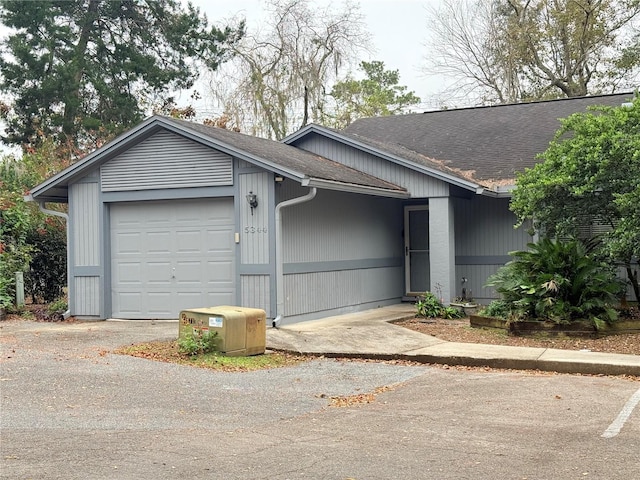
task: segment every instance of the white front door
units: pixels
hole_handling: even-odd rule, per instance
[[[404,207],[405,275],[405,289],[407,295],[414,295],[421,294],[430,290],[430,263],[429,240],[429,211],[427,205],[413,205]]]
[[[139,319],[176,319],[182,309],[220,305],[232,305],[235,299],[233,199],[229,198],[113,203],[110,209],[111,236],[112,316],[116,318]]]

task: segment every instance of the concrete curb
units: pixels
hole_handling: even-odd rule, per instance
[[[480,358],[468,356],[448,356],[433,354],[385,354],[369,352],[354,353],[334,352],[303,352],[291,349],[266,347],[272,351],[315,357],[358,359],[386,361],[400,360],[426,364],[458,366],[483,367],[503,369],[539,371],[572,374],[597,375],[624,375],[640,377],[640,365],[593,363],[557,360],[553,361],[506,358]]]

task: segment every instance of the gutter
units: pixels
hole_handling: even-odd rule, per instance
[[[70,271],[69,236],[69,218],[68,214],[61,212],[56,211],[45,208],[45,201],[38,201],[39,208],[44,214],[50,215],[57,216],[65,220],[65,225],[67,248],[67,288],[70,295]],[[66,321],[70,316],[70,307],[63,313],[63,317]],[[33,200],[32,196],[29,200]]]
[[[298,197],[281,202],[276,206],[275,211],[276,235],[276,287],[276,316],[272,323],[272,327],[278,327],[282,322],[284,318],[284,282],[282,246],[282,220],[281,209],[310,201],[316,196],[317,190],[315,187],[311,187],[309,192],[305,196]]]

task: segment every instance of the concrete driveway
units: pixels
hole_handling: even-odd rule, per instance
[[[177,336],[177,323],[113,322],[70,324],[0,323],[0,362],[1,414],[0,479],[343,479],[515,479],[640,478],[640,410],[625,408],[640,390],[640,382],[620,378],[559,375],[372,362],[317,359],[293,367],[249,373],[220,373],[112,354],[108,351],[125,344]],[[377,391],[374,402],[345,407],[329,407],[330,398]]]

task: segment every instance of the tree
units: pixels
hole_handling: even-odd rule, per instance
[[[12,30],[3,42],[3,54],[0,58],[0,88],[10,96],[9,104],[0,110],[0,115],[7,123],[5,142],[22,145],[37,145],[43,137],[54,135],[61,144],[70,140],[76,144],[85,140],[90,132],[100,127],[111,132],[118,132],[138,122],[144,115],[147,104],[156,102],[173,90],[191,87],[198,74],[198,61],[202,61],[210,68],[216,68],[229,52],[229,47],[243,34],[243,24],[222,29],[208,26],[207,19],[189,3],[184,10],[179,0],[128,0],[118,1],[96,0],[1,0],[0,5],[0,21]]]
[[[527,219],[533,219],[534,228],[544,235],[554,237],[579,236],[586,226],[604,227],[605,232],[599,237],[602,253],[608,256],[610,260],[622,263],[625,267],[636,298],[640,300],[640,290],[632,262],[640,257],[640,171],[640,96],[636,95],[631,104],[618,107],[598,107],[587,113],[577,113],[562,120],[562,125],[548,149],[540,155],[542,162],[518,176],[511,204],[511,208],[521,223]]]
[[[334,81],[340,68],[350,65],[358,52],[364,49],[368,40],[358,8],[355,4],[345,3],[343,10],[336,10],[335,6],[313,7],[311,0],[272,0],[268,3],[269,17],[263,32],[251,32],[233,47],[234,59],[219,70],[210,82],[212,97],[222,105],[230,128],[237,128],[248,133],[268,138],[279,139],[312,121],[318,121],[322,118],[326,100],[326,87]]]
[[[430,19],[433,30],[431,50],[435,54],[428,60],[434,70],[457,79],[453,88],[464,95],[476,95],[482,103],[506,103],[541,99],[582,96],[592,93],[611,92],[632,86],[640,66],[634,56],[639,42],[631,36],[632,23],[640,17],[640,0],[467,0],[463,2],[446,0],[439,9],[432,9]]]
[[[336,102],[336,109],[333,120],[334,126],[338,128],[344,128],[358,118],[377,116],[387,116],[404,112],[406,107],[418,104],[420,100],[413,91],[407,93],[407,87],[398,85],[399,79],[399,70],[384,70],[384,62],[378,61],[368,62],[364,61],[359,65],[367,77],[362,80],[356,80],[352,78],[348,78],[335,84],[332,89],[330,94]]]

